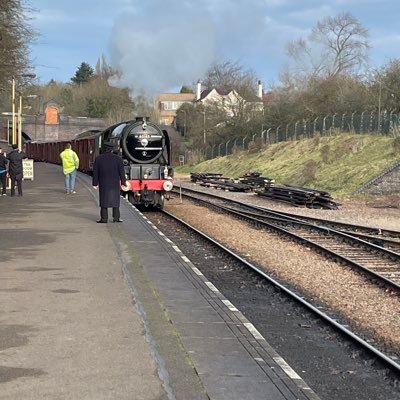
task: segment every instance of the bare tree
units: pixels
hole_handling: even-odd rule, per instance
[[[255,73],[251,70],[245,70],[243,66],[236,62],[227,61],[222,63],[212,65],[207,72],[203,82],[204,86],[210,89],[214,87],[224,90],[232,90],[234,89],[243,96],[244,96],[250,92],[254,93],[255,91],[256,80]]]
[[[351,74],[357,71],[363,65],[367,62],[369,46],[367,29],[363,27],[355,17],[348,13],[341,13],[333,17],[328,17],[317,23],[307,39],[301,38],[289,44],[287,49],[290,59],[294,61],[294,69],[291,73],[298,74],[303,80],[305,76],[316,78],[323,78],[335,76],[343,74]]]
[[[107,80],[112,76],[117,74],[117,71],[109,65],[107,61],[105,56],[102,54],[98,59],[96,64],[95,71],[95,75],[96,75],[102,79]]]
[[[197,105],[193,108],[193,112],[185,109],[185,114],[178,112],[177,124],[181,129],[184,118],[186,116],[187,128],[190,126],[188,138],[195,147],[204,145],[204,137],[206,137],[206,145],[212,145],[221,141],[232,140],[238,137],[244,137],[252,126],[251,122],[255,113],[258,113],[261,117],[261,111],[259,103],[260,99],[256,95],[256,86],[257,82],[254,71],[249,70],[245,70],[243,66],[236,62],[227,61],[219,64],[215,64],[210,67],[202,81],[204,86],[209,89],[215,88],[223,97],[213,101],[209,101],[203,105]],[[258,112],[253,111],[257,108],[256,103],[258,103]],[[206,129],[206,135],[203,134]]]
[[[30,24],[30,19],[27,15],[30,10],[27,0],[0,0],[0,83],[3,87],[14,75],[21,85],[24,83],[24,75],[31,72],[31,63],[29,57],[29,45],[35,40],[36,34]]]
[[[97,76],[93,76],[88,82],[83,85],[77,85],[66,83],[53,82],[46,85],[31,86],[30,94],[37,94],[40,100],[31,104],[35,106],[35,111],[38,111],[39,101],[43,102],[52,99],[59,103],[62,108],[62,113],[73,116],[81,116],[105,118],[111,124],[119,120],[130,119],[135,111],[136,104],[130,97],[128,88],[117,88],[112,86],[105,80]]]
[[[371,90],[374,95],[373,100],[375,108],[379,108],[382,110],[400,112],[400,59],[390,59],[387,64],[383,65],[380,69],[373,72],[369,80]]]

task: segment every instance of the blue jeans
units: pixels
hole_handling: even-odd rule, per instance
[[[6,194],[6,178],[7,172],[5,171],[2,173],[0,173],[0,181],[2,184],[2,194]]]
[[[76,169],[74,171],[68,174],[65,174],[65,188],[67,192],[70,192],[75,191]]]

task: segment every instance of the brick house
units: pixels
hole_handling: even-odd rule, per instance
[[[162,93],[156,96],[155,103],[155,109],[159,116],[159,123],[162,125],[173,125],[176,117],[177,111],[183,103],[192,103],[195,99],[195,93]]]

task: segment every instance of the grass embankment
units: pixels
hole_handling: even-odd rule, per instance
[[[334,196],[340,198],[353,194],[360,186],[400,159],[400,144],[398,138],[374,135],[339,134],[331,137],[317,137],[288,142],[283,142],[266,146],[259,150],[240,151],[235,154],[210,160],[191,166],[177,167],[177,172],[187,173],[192,172],[220,172],[226,177],[237,178],[247,172],[254,171],[260,172],[264,176],[274,179],[279,184],[290,184],[328,191]]]

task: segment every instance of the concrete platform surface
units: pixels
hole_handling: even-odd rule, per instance
[[[151,345],[147,340],[143,322],[125,282],[116,249],[108,231],[95,222],[98,216],[98,209],[92,195],[78,181],[77,194],[66,196],[63,186],[63,176],[58,166],[35,163],[35,181],[23,181],[24,197],[0,196],[0,399],[152,399],[169,399],[161,379]]]

